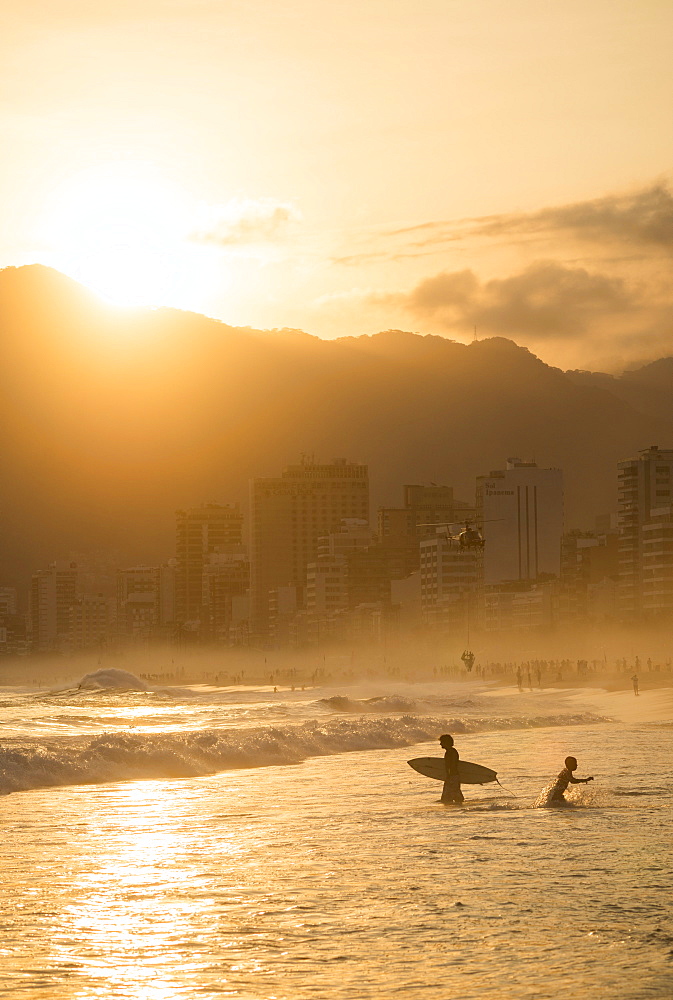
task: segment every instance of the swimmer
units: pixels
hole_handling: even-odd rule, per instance
[[[572,773],[577,769],[578,765],[576,758],[568,756],[565,760],[563,769],[559,774],[551,791],[548,801],[550,805],[555,804],[569,804],[564,795],[569,784],[587,783],[594,780],[592,776],[583,779],[575,778]]]

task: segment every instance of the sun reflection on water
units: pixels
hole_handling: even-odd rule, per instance
[[[166,1000],[185,993],[184,981],[197,976],[203,966],[202,945],[213,924],[213,900],[219,890],[211,869],[200,865],[193,845],[196,835],[193,812],[189,809],[191,795],[177,794],[169,782],[145,781],[109,787],[107,798],[108,809],[98,809],[91,825],[94,843],[98,842],[100,851],[80,873],[63,912],[61,924],[69,930],[56,936],[53,942],[55,962],[76,961],[83,972],[102,984],[86,996],[127,996],[147,1000]],[[237,835],[219,831],[217,853],[231,860],[243,851]],[[189,944],[202,957],[190,961]],[[116,993],[109,992],[112,981]]]

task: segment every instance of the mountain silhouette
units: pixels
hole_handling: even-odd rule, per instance
[[[369,463],[373,514],[378,505],[400,505],[402,484],[433,482],[454,485],[458,498],[473,500],[475,476],[503,466],[509,455],[564,469],[567,526],[589,526],[595,514],[616,509],[616,462],[652,444],[673,445],[673,359],[667,358],[618,377],[600,373],[560,371],[509,340],[494,338],[463,345],[443,338],[397,331],[326,341],[300,331],[235,328],[203,316],[169,309],[135,310],[108,307],[78,284],[55,271],[36,265],[0,271],[0,444],[2,448],[0,582],[24,584],[33,572],[55,559],[85,556],[123,565],[164,560],[174,553],[174,510],[204,502],[241,502],[245,510],[250,477],[275,475],[306,452],[326,461],[338,456]]]
[[[619,376],[581,371],[573,371],[566,373],[577,384],[586,387],[593,386],[606,389],[618,398],[641,412],[665,421],[669,418],[673,397],[673,358],[667,357],[646,364],[634,370],[628,370]]]

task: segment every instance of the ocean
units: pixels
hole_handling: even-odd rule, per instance
[[[90,676],[85,686],[54,690],[8,687],[0,690],[1,894],[0,993],[20,1000],[239,998],[246,1000],[480,998],[670,998],[673,994],[672,862],[673,858],[673,701],[669,687],[641,693],[561,690],[526,692],[478,681],[416,684],[389,681],[302,691],[270,688],[150,687],[120,670]],[[502,785],[464,786],[464,807],[440,805],[441,784],[416,774],[405,762],[415,756],[441,756],[437,737],[452,732],[461,757],[496,769]],[[594,775],[594,782],[571,789],[569,808],[533,808],[537,797],[571,754],[579,759],[579,777]]]

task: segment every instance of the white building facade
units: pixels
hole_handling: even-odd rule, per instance
[[[487,587],[518,581],[536,581],[542,574],[558,576],[560,572],[564,514],[563,507],[563,475],[560,469],[539,468],[535,462],[524,462],[517,458],[509,458],[505,468],[477,478],[476,502],[477,522],[485,540],[483,555],[483,584]]]

